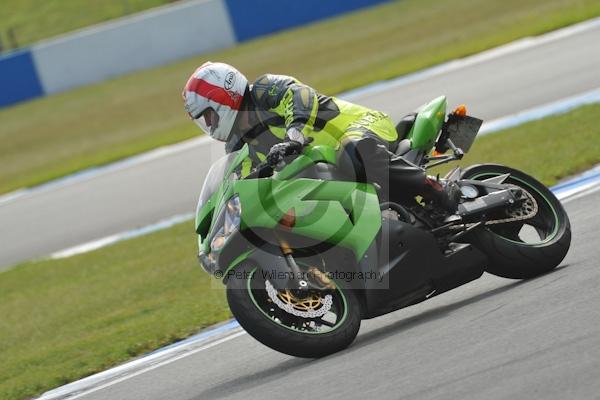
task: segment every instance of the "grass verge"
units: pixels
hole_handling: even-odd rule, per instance
[[[197,266],[195,240],[192,224],[188,222],[150,235],[123,242],[89,253],[60,260],[49,260],[26,263],[0,274],[0,352],[2,359],[0,366],[0,398],[10,400],[29,398],[49,389],[102,370],[136,356],[183,338],[202,328],[230,317],[223,289]],[[479,162],[499,162],[522,170],[535,176],[547,185],[555,184],[561,178],[586,169],[600,162],[600,150],[592,145],[600,140],[600,127],[596,122],[600,104],[580,108],[566,114],[530,123],[478,139],[462,166]]]
[[[50,180],[84,168],[106,163],[162,145],[193,137],[199,131],[185,119],[179,94],[183,83],[195,67],[208,59],[225,61],[235,65],[252,79],[264,72],[284,73],[295,76],[325,93],[336,93],[375,81],[390,78],[455,58],[466,56],[525,36],[539,34],[600,15],[600,3],[595,0],[491,0],[475,4],[470,0],[401,0],[249,42],[227,50],[192,58],[168,66],[140,72],[109,81],[0,110],[0,157],[3,166],[0,172],[0,193]]]
[[[81,2],[81,0],[3,0],[0,4],[0,14],[2,18],[0,22],[0,34],[5,45],[11,45],[8,36],[8,30],[12,29],[15,40],[19,46],[24,46],[37,41],[87,26],[141,11],[167,3],[169,0],[110,0]]]

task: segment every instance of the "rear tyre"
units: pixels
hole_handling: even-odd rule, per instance
[[[549,271],[557,267],[566,255],[570,246],[571,236],[570,220],[560,202],[549,189],[532,177],[522,172],[509,167],[493,164],[483,164],[470,167],[463,171],[461,178],[466,179],[482,180],[503,174],[511,173],[505,182],[519,187],[531,195],[536,201],[538,208],[536,215],[528,220],[494,225],[488,225],[484,228],[477,229],[468,237],[472,244],[487,255],[489,261],[486,270],[495,275],[507,278],[520,279],[531,278]]]
[[[261,269],[247,265],[236,270],[235,278],[230,278],[227,283],[227,298],[231,311],[242,327],[258,341],[275,350],[292,356],[308,358],[320,358],[339,351],[349,346],[357,336],[360,326],[360,305],[353,291],[338,286],[334,289],[312,292],[311,297],[303,301],[299,301],[288,292],[277,291],[277,300],[273,300],[273,289],[261,273]],[[311,310],[318,314],[320,307],[331,302],[326,315],[310,318],[299,317],[281,308],[281,304],[290,304],[294,310]],[[320,303],[327,295],[331,296],[327,302]]]

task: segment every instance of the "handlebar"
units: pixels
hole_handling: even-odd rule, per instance
[[[254,170],[243,179],[254,179],[265,178],[271,176],[273,173],[273,167],[272,167],[266,163],[261,163]]]
[[[270,165],[265,161],[258,165],[251,173],[247,175],[244,179],[257,179],[272,176],[275,166]],[[307,137],[305,142],[302,147],[303,148],[307,147],[311,143],[315,140],[311,137]],[[294,154],[301,154],[301,152],[298,152]]]

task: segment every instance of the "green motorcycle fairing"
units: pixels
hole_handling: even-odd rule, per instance
[[[314,179],[298,178],[291,180],[265,179],[238,181],[233,184],[233,193],[238,194],[242,205],[242,230],[248,228],[275,228],[285,213],[292,209],[296,219],[291,233],[352,249],[359,259],[375,237],[380,227],[380,215],[378,198],[372,185],[352,182],[330,182]]]
[[[445,120],[447,105],[447,100],[445,96],[440,96],[420,108],[412,128],[406,137],[411,141],[411,149],[417,149],[427,153],[432,149]]]
[[[256,179],[237,179],[234,172],[248,153],[247,145],[235,155],[225,156],[229,163],[226,167],[217,163],[209,173],[219,175],[222,179],[221,183],[203,202],[201,197],[196,215],[196,229],[200,251],[206,254],[210,252],[210,237],[218,218],[212,218],[220,214],[226,202],[234,196],[239,196],[241,208],[241,224],[239,230],[258,228],[275,229],[285,213],[292,209],[295,216],[295,223],[289,232],[350,249],[358,259],[364,254],[375,238],[381,227],[379,204],[374,187],[369,184],[344,181],[330,181],[294,177],[309,166],[319,162],[335,164],[335,150],[328,146],[317,146],[306,149],[304,153],[271,177]],[[241,258],[237,257],[231,265],[218,265],[216,270],[224,271],[248,257],[252,252],[248,252]],[[221,251],[228,251],[226,243]]]
[[[283,216],[291,210],[296,217],[291,233],[350,249],[358,261],[373,242],[381,227],[381,215],[378,198],[374,187],[370,184],[342,181],[327,181],[320,179],[295,178],[304,170],[317,163],[336,164],[336,149],[327,145],[312,146],[305,149],[303,153],[271,177],[256,179],[240,179],[235,172],[248,156],[249,150],[246,144],[241,150],[223,157],[210,170],[201,195],[196,214],[196,231],[198,235],[199,250],[205,254],[210,254],[210,237],[219,214],[228,200],[237,195],[241,205],[241,220],[240,231],[255,228],[275,229]],[[411,142],[411,148],[427,153],[431,150],[444,123],[447,101],[443,95],[419,108],[415,122],[407,137]],[[218,265],[217,270],[225,271],[247,258],[253,251],[245,251],[229,265]],[[227,251],[227,244],[220,251]]]

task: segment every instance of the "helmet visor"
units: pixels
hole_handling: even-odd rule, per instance
[[[212,136],[219,125],[219,115],[214,109],[209,107],[199,114],[199,116],[193,120],[205,133]]]

